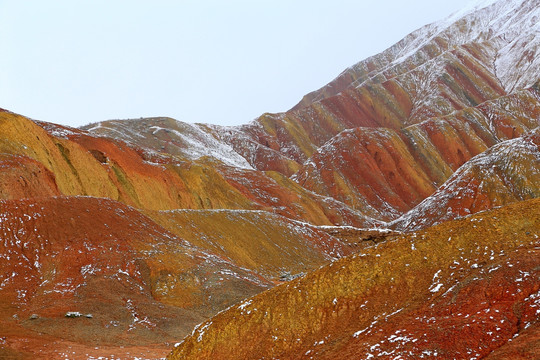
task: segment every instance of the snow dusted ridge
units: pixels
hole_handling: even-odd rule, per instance
[[[175,155],[179,155],[191,160],[196,160],[208,156],[220,161],[227,165],[249,169],[253,169],[246,159],[236,152],[231,146],[212,135],[212,131],[204,124],[189,124],[169,118],[143,118],[141,119],[113,120],[87,126],[86,130],[92,133],[117,138],[141,146],[156,149]]]
[[[473,43],[485,45],[493,55],[489,65],[491,71],[499,80],[508,93],[531,86],[540,76],[540,40],[539,36],[540,0],[473,0],[464,8],[439,21],[425,26],[411,33],[384,51],[361,61],[347,68],[328,84],[306,96],[294,109],[305,107],[310,104],[335,95],[350,87],[360,87],[370,82],[381,83],[392,78],[402,76],[460,46]]]
[[[368,76],[370,80],[385,78],[383,74],[390,71],[390,73],[401,72],[400,69],[392,69],[407,61],[413,64],[419,65],[425,61],[425,57],[422,53],[422,49],[433,43],[436,38],[442,38],[448,42],[448,50],[452,50],[454,47],[474,42],[490,41],[495,45],[496,51],[494,64],[497,76],[505,88],[509,92],[531,86],[538,78],[540,74],[540,20],[540,0],[481,0],[471,2],[468,6],[453,14],[441,21],[423,27],[409,35],[397,44],[385,51],[387,64]],[[366,78],[352,85],[358,87],[365,83]],[[362,66],[362,62],[352,67]]]
[[[436,116],[446,115],[453,111],[452,101],[458,101],[457,108],[476,105],[458,93],[451,102],[445,97],[449,89],[444,83],[448,65],[458,63],[466,67],[461,61],[462,57],[473,63],[471,80],[487,77],[494,88],[481,95],[484,101],[501,95],[504,90],[509,93],[532,86],[540,77],[540,0],[474,0],[465,8],[440,21],[427,25],[408,35],[404,39],[381,53],[350,67],[324,89],[306,96],[310,103],[335,94],[344,87],[359,87],[393,79],[411,96],[412,108],[403,124],[408,125]],[[296,171],[289,166],[293,159],[298,162],[305,160],[305,153],[290,137],[286,129],[278,127],[275,134],[271,134],[257,121],[239,127],[222,127],[217,125],[189,124],[167,118],[146,119],[103,122],[87,129],[91,132],[115,137],[144,146],[195,160],[207,156],[229,165],[245,169],[276,170],[290,176]],[[286,114],[265,114],[272,123],[282,121]]]
[[[461,9],[450,15],[450,16],[442,21],[450,24],[471,13],[480,10],[489,6],[497,2],[499,0],[472,0]],[[521,2],[521,0],[518,1]]]
[[[187,145],[183,152],[186,157],[194,160],[206,156],[212,157],[228,165],[249,169],[253,169],[251,165],[229,145],[220,141],[203,129],[204,125],[200,124],[184,124],[185,130],[181,131],[153,126],[148,129],[152,131],[152,135],[156,135],[159,131],[170,132],[179,138],[183,143]]]

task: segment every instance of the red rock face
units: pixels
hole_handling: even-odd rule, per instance
[[[317,193],[333,197],[351,206],[363,209],[377,209],[365,212],[376,219],[387,221],[408,211],[428,196],[460,167],[472,158],[502,140],[517,137],[538,126],[540,105],[536,91],[532,90],[486,102],[477,108],[469,108],[441,118],[433,118],[405,128],[398,132],[388,129],[357,128],[351,131],[344,131],[318,149],[293,178],[304,187]]]
[[[368,215],[383,220],[387,220],[398,214],[407,210],[414,204],[420,201],[430,194],[434,189],[426,174],[419,168],[404,143],[395,131],[379,129],[356,128],[358,129],[343,132],[318,150],[317,152],[296,176],[295,180],[305,187],[318,193],[328,195],[347,203],[354,208],[362,209],[367,207],[374,210]]]
[[[40,163],[28,157],[3,155],[0,159],[0,198],[5,199],[36,198],[61,195],[57,187],[53,173],[52,173]]]
[[[295,220],[304,220],[317,225],[345,224],[360,227],[371,227],[382,224],[365,213],[365,209],[357,211],[338,201],[308,192],[298,184],[278,173],[263,173],[259,171],[222,166],[217,166],[218,171],[222,174],[228,183],[249,199],[260,205],[262,209],[276,213]]]
[[[427,227],[445,221],[475,213],[514,202],[540,197],[540,127],[535,130],[527,135],[517,139],[506,141],[494,146],[465,164],[442,186],[432,195],[427,198],[413,209],[396,220],[392,225],[401,230],[411,231]]]

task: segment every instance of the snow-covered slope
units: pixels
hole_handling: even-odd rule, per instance
[[[290,111],[278,114],[266,114],[239,129],[247,140],[240,143],[226,137],[222,138],[247,159],[261,158],[264,150],[278,151],[284,158],[296,163],[296,167],[304,162],[321,146],[343,130],[360,127],[382,127],[396,130],[437,117],[447,116],[458,110],[469,108],[530,87],[540,79],[540,54],[538,20],[540,16],[540,0],[517,0],[513,1],[484,1],[472,3],[469,7],[443,20],[426,26],[410,34],[390,48],[350,67],[328,85],[306,96],[303,101]],[[275,170],[291,176],[283,170],[283,161],[269,164],[262,161],[250,163],[257,169]],[[246,143],[261,145],[245,147]]]
[[[122,120],[111,120],[89,125],[82,128],[94,134],[103,135],[117,138],[136,145],[146,147],[175,155],[179,155],[191,160],[195,160],[207,156],[212,157],[228,165],[244,168],[252,169],[251,165],[229,145],[213,136],[207,127],[201,124],[191,124],[164,117]]]

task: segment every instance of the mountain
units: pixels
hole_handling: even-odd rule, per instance
[[[410,210],[441,185],[465,162],[499,142],[520,136],[538,126],[538,80],[540,76],[538,63],[539,2],[531,0],[483,2],[454,14],[442,21],[428,25],[416,31],[385,51],[352,66],[323,88],[308,95],[290,111],[278,114],[265,114],[249,124],[233,127],[197,124],[191,125],[164,119],[147,119],[143,121],[109,121],[85,127],[93,133],[116,137],[158,150],[167,149],[196,158],[207,155],[222,160],[225,153],[231,159],[243,158],[242,166],[264,171],[276,171],[294,179],[308,189],[324,196],[330,196],[353,207],[366,209],[366,215],[381,221],[393,220]],[[370,149],[364,155],[356,154],[351,159],[345,150],[366,148],[365,139],[392,137],[380,150]],[[362,177],[355,175],[368,169],[379,174]],[[396,161],[407,164],[405,169],[396,168]],[[171,130],[168,134],[162,130],[168,123]],[[134,127],[141,136],[133,136]],[[345,130],[353,130],[355,137]],[[368,166],[364,168],[350,168],[356,166]]]
[[[279,173],[264,173],[249,169],[229,166],[217,162],[212,158],[204,158],[194,161],[176,155],[158,152],[116,139],[97,136],[87,132],[50,123],[32,121],[22,116],[3,111],[0,115],[0,130],[6,139],[0,146],[6,160],[14,159],[32,162],[38,167],[42,163],[42,168],[31,171],[23,192],[18,195],[10,193],[22,185],[15,185],[21,180],[14,175],[5,174],[5,192],[0,197],[7,199],[30,196],[42,196],[38,191],[43,191],[49,194],[80,195],[110,198],[141,209],[155,210],[190,209],[243,209],[272,211],[298,220],[307,221],[317,225],[343,224],[361,226],[374,225],[376,221],[336,200],[307,191]],[[54,178],[48,189],[33,189],[34,177]]]
[[[453,51],[465,51],[481,62],[483,66],[487,66],[486,70],[496,77],[494,82],[508,92],[530,87],[538,76],[538,65],[534,56],[538,42],[538,1],[525,0],[499,1],[489,0],[472,2],[470,6],[455,13],[442,21],[427,25],[408,35],[396,44],[381,53],[364,60],[348,68],[327,85],[305,96],[293,109],[300,109],[327,98],[332,97],[350,88],[358,88],[365,84],[379,84],[392,79],[396,79],[405,74],[418,77],[412,86],[422,91],[413,92],[413,96],[429,95],[429,89],[435,86],[429,82],[429,75],[441,78],[440,71],[428,74],[428,70],[437,69],[436,65]],[[465,73],[480,70],[470,68],[474,61],[470,59]],[[488,59],[494,62],[488,65]],[[425,108],[431,105],[423,103]],[[521,46],[526,41],[528,46]]]
[[[342,131],[314,151],[306,162],[274,173],[288,176],[295,168],[296,172],[290,178],[305,188],[326,198],[336,199],[354,209],[362,211],[363,215],[375,219],[370,222],[393,220],[411,209],[432,193],[464,163],[497,143],[523,135],[539,125],[540,111],[540,93],[537,84],[529,88],[485,102],[475,107],[468,107],[445,116],[432,118],[397,130],[383,127],[359,127]],[[220,171],[226,179],[235,177],[228,168],[245,179],[255,176],[259,178],[258,183],[264,183],[266,176],[254,171],[250,164],[235,160],[242,152],[234,152],[228,144],[219,139],[227,137],[214,132],[218,128],[205,125],[192,125],[165,118],[149,118],[141,120],[108,121],[84,127],[93,134],[118,138],[135,145],[186,157],[193,160],[212,158],[223,163]],[[344,220],[339,223],[365,227],[368,222]],[[201,140],[183,141],[195,132]],[[233,160],[223,162],[226,153],[234,153]],[[242,141],[241,129],[235,129],[235,138]],[[165,131],[165,124],[170,124],[172,129],[184,129]],[[285,164],[298,164],[289,159]],[[209,132],[201,136],[203,129]],[[192,143],[198,143],[193,151]],[[265,206],[277,206],[266,202]],[[234,130],[226,130],[226,134]],[[276,157],[284,158],[283,154]],[[238,166],[232,166],[235,161]]]
[[[532,86],[538,80],[538,30],[539,2],[534,0],[498,1],[486,7],[480,6],[457,13],[442,21],[428,25],[414,32],[387,50],[349,68],[328,85],[306,97],[302,102],[290,111],[280,114],[265,114],[252,123],[238,128],[247,138],[278,151],[301,165],[322,145],[343,130],[360,127],[383,127],[395,130],[435,117],[443,116]],[[250,151],[239,144],[231,142],[228,134],[222,137],[241,152]]]
[[[419,29],[385,51],[348,68],[329,84],[307,95],[294,109],[278,114],[267,113],[245,125],[232,127],[186,123],[165,117],[102,121],[76,129],[0,110],[0,358],[163,358],[177,344],[170,358],[237,358],[324,359],[364,357],[536,358],[538,346],[538,199],[540,192],[540,69],[538,62],[539,0],[480,1],[444,20]]]

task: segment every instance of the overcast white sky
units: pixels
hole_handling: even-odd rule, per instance
[[[471,0],[297,0],[228,0],[152,0],[0,0],[0,107],[37,119],[74,126],[107,119],[168,116],[187,122],[203,122],[229,125],[246,123],[265,112],[280,112],[291,108],[307,93],[326,84],[347,67],[390,46],[417,28],[445,17],[465,6]]]

